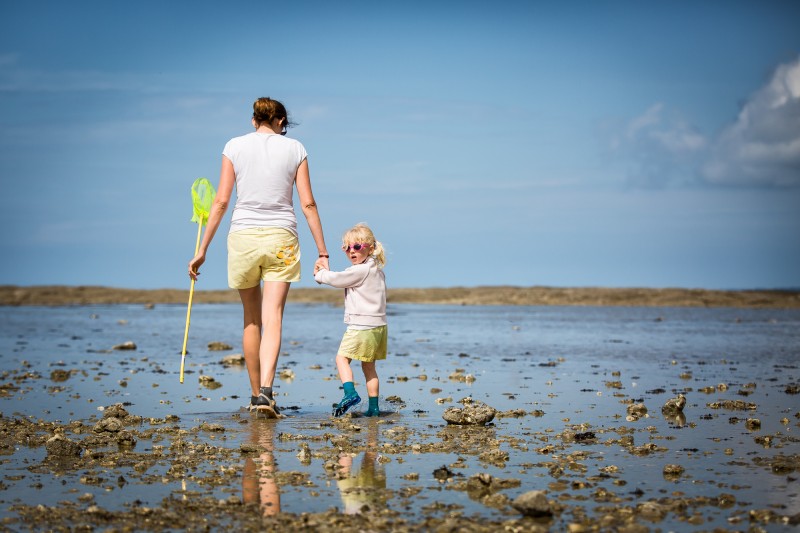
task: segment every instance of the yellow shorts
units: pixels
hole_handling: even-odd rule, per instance
[[[297,236],[284,228],[268,227],[257,227],[234,232],[228,234],[228,285],[234,289],[245,289],[254,287],[262,281],[296,282],[300,280],[300,250]]]
[[[352,329],[348,328],[345,332],[339,347],[338,354],[348,358],[366,362],[372,362],[385,359],[387,355],[388,335],[387,325],[382,325],[374,328],[363,330]]]

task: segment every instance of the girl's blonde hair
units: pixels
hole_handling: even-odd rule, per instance
[[[372,246],[372,251],[371,255],[375,260],[379,268],[383,268],[386,263],[385,251],[381,242],[377,241],[371,229],[364,223],[358,223],[343,234],[342,241],[344,247],[351,243],[356,243],[356,242],[368,244]]]

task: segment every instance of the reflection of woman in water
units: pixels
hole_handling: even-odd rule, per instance
[[[341,455],[339,459],[340,470],[338,484],[343,501],[345,514],[360,514],[365,508],[372,509],[386,507],[386,474],[382,463],[378,460],[377,441],[378,423],[373,419],[369,425],[367,446],[357,471],[353,472],[353,456],[346,453]]]
[[[274,433],[274,421],[265,419],[257,419],[250,422],[251,432],[249,442],[258,446],[261,451],[257,456],[250,455],[246,456],[242,484],[242,497],[245,504],[252,503],[259,504],[264,516],[274,515],[280,513],[280,490],[274,478],[276,467],[273,451]]]

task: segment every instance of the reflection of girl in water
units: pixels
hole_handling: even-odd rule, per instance
[[[339,478],[337,482],[343,502],[345,514],[360,514],[365,508],[374,510],[386,506],[386,476],[383,464],[379,460],[379,455],[377,451],[377,423],[373,423],[369,426],[367,449],[364,453],[357,471],[353,472],[353,456],[349,454],[342,454],[339,459],[340,469]]]
[[[280,490],[274,478],[276,467],[273,451],[274,431],[274,422],[266,419],[261,420],[257,419],[251,422],[251,433],[249,442],[258,446],[261,451],[257,456],[250,455],[246,456],[242,484],[242,497],[245,504],[251,503],[259,504],[264,516],[277,515],[280,511]]]

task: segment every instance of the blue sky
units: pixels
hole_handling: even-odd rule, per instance
[[[285,2],[65,2],[33,1],[0,4],[0,175],[4,199],[0,217],[0,284],[33,285],[58,284],[187,289],[186,264],[193,254],[197,226],[191,223],[190,186],[197,176],[218,181],[222,147],[229,138],[249,132],[253,99],[266,95],[283,101],[298,126],[289,132],[307,147],[313,184],[335,269],[348,266],[336,253],[341,233],[355,222],[367,221],[388,250],[387,280],[394,287],[506,285],[745,288],[800,286],[800,2],[689,2]],[[212,246],[198,289],[226,288],[225,221]],[[300,214],[305,286],[313,286],[314,245]]]

